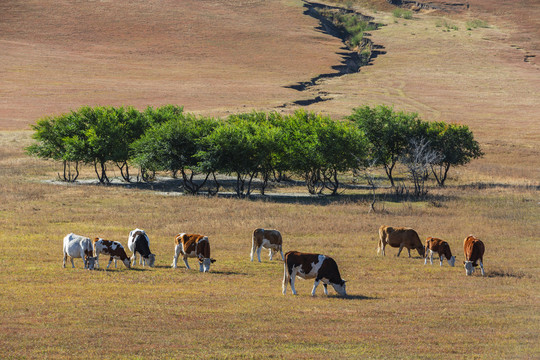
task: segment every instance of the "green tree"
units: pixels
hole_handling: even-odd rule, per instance
[[[202,139],[209,135],[218,124],[216,120],[209,118],[197,118],[192,115],[176,114],[164,122],[158,122],[139,139],[132,144],[133,155],[133,162],[150,171],[171,171],[174,177],[177,172],[181,172],[184,188],[187,192],[195,194],[204,186],[211,172],[207,172],[202,183],[195,180],[199,170],[197,154],[201,149]]]
[[[407,151],[410,145],[410,140],[414,138],[418,138],[421,133],[422,123],[417,114],[413,113],[396,112],[390,107],[380,105],[374,108],[367,106],[353,109],[353,114],[347,117],[350,120],[364,133],[368,141],[369,151],[372,159],[376,165],[383,166],[392,186],[395,186],[393,175],[393,171],[395,166],[399,160]]]
[[[427,136],[433,149],[440,154],[440,160],[431,166],[432,172],[439,186],[443,187],[445,183],[449,169],[453,166],[460,166],[468,163],[473,159],[482,157],[483,153],[480,148],[479,144],[474,138],[473,134],[467,126],[456,124],[448,124],[444,122],[434,122],[429,124],[427,131]]]

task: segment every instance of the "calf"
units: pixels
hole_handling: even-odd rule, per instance
[[[208,272],[210,268],[211,263],[213,263],[217,260],[210,258],[210,244],[207,236],[204,236],[196,234],[190,234],[180,233],[175,238],[175,253],[173,259],[172,267],[177,269],[177,262],[180,252],[183,256],[183,260],[187,269],[190,269],[187,259],[189,257],[198,258],[199,264],[199,272]]]
[[[336,262],[331,258],[325,255],[317,254],[303,253],[294,251],[290,251],[285,254],[284,265],[283,294],[286,294],[287,281],[291,286],[292,294],[297,295],[294,284],[296,276],[305,279],[310,279],[315,278],[314,285],[311,294],[313,297],[320,281],[322,280],[325,294],[328,295],[327,284],[332,285],[336,292],[342,296],[346,296],[346,288],[345,281],[341,277]]]
[[[485,247],[483,242],[479,239],[472,235],[469,235],[464,241],[464,252],[465,258],[464,265],[466,272],[466,276],[471,275],[475,271],[475,267],[478,266],[477,262],[479,262],[482,276],[486,275],[485,274],[483,266],[483,256],[485,251]]]
[[[254,230],[252,237],[251,260],[252,262],[253,260],[255,250],[257,253],[258,261],[261,262],[261,258],[260,256],[262,248],[269,249],[269,257],[271,261],[273,258],[273,254],[278,251],[280,252],[282,260],[284,260],[284,257],[282,249],[282,238],[281,233],[277,230],[267,230],[260,228]]]
[[[128,247],[133,254],[131,258],[132,263],[131,266],[135,266],[136,260],[136,255],[138,252],[140,256],[143,263],[143,267],[147,261],[150,267],[154,267],[155,255],[150,252],[149,245],[149,239],[147,235],[144,230],[139,229],[135,229],[130,232],[128,239]]]
[[[66,260],[69,255],[73,269],[74,265],[73,258],[82,258],[84,263],[84,268],[85,268],[93,271],[96,259],[94,256],[93,248],[91,240],[89,238],[71,233],[64,237],[63,242],[63,268],[65,268]]]
[[[115,269],[117,265],[117,259],[121,260],[127,268],[130,268],[130,261],[123,247],[119,242],[106,240],[98,238],[93,239],[94,251],[96,255],[96,263],[99,268],[99,255],[102,254],[110,256],[109,261],[107,268],[108,269],[114,258]]]
[[[427,264],[428,256],[430,261],[431,265],[433,265],[433,255],[436,251],[438,253],[441,267],[443,263],[443,256],[446,258],[450,266],[454,267],[455,263],[455,256],[452,255],[449,245],[447,242],[437,238],[428,237],[426,241],[425,252],[425,260],[424,264]]]
[[[399,247],[399,250],[397,254],[398,258],[404,247],[407,248],[409,257],[411,257],[410,250],[415,248],[421,257],[424,257],[425,249],[416,231],[410,228],[399,227],[398,228],[382,225],[379,230],[379,240],[377,253],[379,254],[382,250],[382,255],[385,256],[385,246],[389,245],[392,247]]]

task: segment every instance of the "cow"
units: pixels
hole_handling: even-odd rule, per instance
[[[281,255],[282,260],[284,260],[284,257],[282,249],[282,237],[281,233],[277,230],[267,230],[259,228],[254,231],[252,237],[251,260],[253,262],[254,253],[257,252],[258,261],[261,262],[261,258],[260,256],[262,248],[269,249],[269,257],[271,261],[275,252],[279,251]]]
[[[177,263],[180,252],[183,256],[183,260],[187,269],[190,269],[187,259],[189,257],[198,258],[199,264],[199,272],[209,272],[210,265],[217,260],[210,258],[210,244],[207,236],[196,234],[179,233],[175,238],[175,253],[173,259],[172,268],[177,268]]]
[[[472,235],[469,235],[464,241],[464,252],[465,258],[464,265],[467,276],[471,275],[475,271],[475,267],[478,266],[477,262],[479,262],[482,276],[486,275],[485,274],[483,266],[483,256],[485,251],[485,247],[483,242],[479,239]]]
[[[397,254],[398,258],[404,247],[407,248],[409,257],[411,257],[410,250],[415,248],[421,257],[424,257],[425,253],[425,249],[416,231],[410,228],[401,227],[397,228],[383,225],[379,229],[379,239],[377,253],[379,254],[382,250],[382,255],[385,256],[385,246],[389,245],[392,247],[399,247],[399,250]]]
[[[84,263],[84,268],[86,269],[93,270],[95,265],[96,258],[94,257],[94,253],[93,249],[92,242],[89,238],[71,233],[64,237],[63,242],[63,268],[65,268],[66,262],[67,257],[69,256],[73,269],[74,265],[73,258],[82,258]]]
[[[155,254],[152,254],[149,248],[149,239],[145,231],[140,229],[135,229],[130,232],[128,239],[128,247],[133,254],[130,258],[132,262],[131,266],[135,266],[136,260],[136,254],[139,253],[141,257],[141,259],[143,266],[148,262],[149,267],[154,267],[155,258]]]
[[[318,283],[322,280],[324,288],[324,293],[328,296],[327,284],[332,285],[336,292],[342,296],[347,296],[346,291],[346,281],[341,278],[337,264],[332,258],[321,254],[303,253],[295,251],[290,251],[285,254],[284,265],[284,274],[282,291],[285,296],[287,284],[289,281],[293,295],[297,295],[294,284],[296,276],[305,279],[315,279],[311,295],[314,296]]]
[[[102,254],[110,256],[108,264],[106,268],[108,269],[114,258],[115,268],[117,267],[117,259],[121,260],[127,268],[131,268],[130,261],[123,247],[119,242],[106,240],[99,238],[95,238],[93,241],[94,251],[96,255],[96,264],[99,268],[99,255]]]
[[[445,241],[438,238],[429,237],[426,239],[425,252],[425,260],[424,264],[427,265],[428,256],[430,261],[431,265],[433,265],[433,254],[437,251],[439,258],[441,267],[443,263],[443,255],[446,259],[450,266],[454,267],[455,263],[455,256],[452,255],[449,244]]]

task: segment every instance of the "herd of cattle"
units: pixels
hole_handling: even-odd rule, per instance
[[[315,279],[311,295],[314,296],[317,287],[322,280],[325,294],[328,295],[327,284],[331,285],[339,295],[346,296],[345,280],[341,278],[337,264],[331,257],[325,255],[290,251],[284,254],[282,249],[283,243],[281,233],[277,230],[256,229],[253,233],[252,239],[251,262],[256,251],[259,263],[261,260],[260,254],[263,248],[268,249],[270,261],[275,253],[279,252],[284,263],[283,294],[286,293],[287,283],[289,283],[293,294],[297,294],[294,284],[296,277],[307,279]],[[140,229],[136,229],[129,232],[128,247],[132,254],[131,258],[128,257],[123,246],[118,241],[111,241],[98,238],[92,239],[71,233],[65,236],[63,243],[63,265],[64,269],[68,256],[74,268],[73,258],[82,258],[86,269],[92,270],[99,265],[99,254],[109,256],[108,269],[114,259],[116,268],[117,260],[122,261],[127,268],[135,266],[138,253],[140,257],[140,264],[153,267],[155,262],[155,255],[151,253],[149,238],[145,231]],[[379,240],[377,253],[384,256],[386,245],[399,248],[397,257],[405,247],[411,258],[410,250],[415,248],[424,259],[424,265],[429,260],[433,265],[433,254],[437,253],[442,267],[444,256],[452,268],[455,264],[455,258],[452,254],[448,242],[437,238],[428,237],[424,246],[415,230],[408,228],[396,228],[382,225],[379,230]],[[190,269],[187,258],[197,258],[199,262],[199,271],[208,273],[211,263],[217,261],[210,257],[210,244],[207,236],[181,233],[175,237],[175,250],[171,267],[176,268],[178,259],[181,253],[186,268]],[[465,267],[466,275],[471,275],[479,264],[483,276],[484,274],[483,261],[484,243],[479,239],[471,235],[464,240]]]

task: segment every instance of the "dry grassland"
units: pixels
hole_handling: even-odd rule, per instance
[[[366,12],[388,25],[370,35],[386,52],[359,73],[328,80],[303,93],[284,87],[328,71],[340,61],[340,41],[316,30],[316,20],[303,15],[300,1],[182,1],[132,1],[128,2],[10,1],[0,3],[0,160],[0,358],[111,359],[165,358],[434,359],[532,359],[540,357],[539,179],[540,133],[537,110],[539,81],[537,64],[523,62],[524,51],[510,45],[539,50],[526,35],[540,17],[538,6],[526,8],[530,18],[519,27],[520,12],[504,3],[504,13],[494,12],[488,0],[469,1],[480,9],[463,14],[415,14],[412,20],[395,19],[374,1],[361,1]],[[249,200],[164,195],[156,191],[101,186],[53,185],[42,182],[55,178],[59,165],[27,158],[22,149],[31,142],[27,125],[44,115],[63,112],[81,105],[137,105],[185,104],[188,111],[217,115],[236,110],[266,109],[323,94],[332,99],[307,107],[340,118],[359,105],[394,104],[398,110],[418,111],[423,119],[465,123],[471,127],[487,155],[464,168],[452,170],[446,190],[431,189],[428,201],[394,203],[382,188],[376,213],[367,214],[371,193],[357,191],[350,197]],[[296,281],[298,296],[281,295],[282,261],[250,263],[251,233],[256,227],[278,228],[284,236],[284,249],[326,253],[337,261],[351,297],[324,296],[320,287],[315,298],[309,297],[312,281]],[[128,232],[138,226],[148,232],[157,267],[84,271],[81,259],[75,259],[76,269],[62,269],[62,239],[69,231],[127,243]],[[456,267],[423,265],[422,258],[395,257],[397,249],[387,248],[386,258],[376,256],[378,228],[382,224],[414,227],[422,239],[432,235],[447,240],[457,258]],[[198,232],[209,236],[215,263],[208,274],[171,268],[176,232]],[[486,242],[485,275],[464,276],[462,242],[471,232]],[[490,28],[465,31],[465,21],[488,13]],[[445,32],[437,25],[440,18],[456,24],[460,30]],[[92,168],[85,167],[81,178],[93,178]]]

